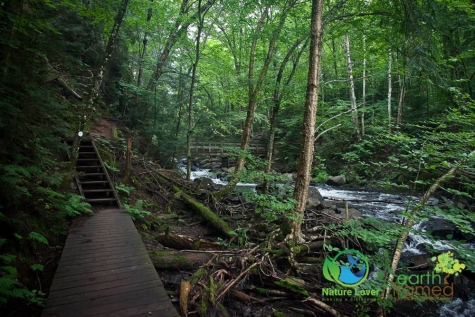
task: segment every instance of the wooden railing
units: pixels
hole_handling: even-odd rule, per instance
[[[193,142],[191,146],[191,151],[196,154],[204,154],[218,156],[225,156],[229,155],[229,149],[240,149],[241,144],[237,142]],[[266,156],[267,152],[266,146],[263,145],[256,142],[249,145],[248,149],[251,154],[259,156]]]

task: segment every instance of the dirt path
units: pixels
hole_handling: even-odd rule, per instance
[[[116,124],[105,119],[100,119],[96,124],[95,126],[91,128],[90,132],[91,136],[95,137],[99,137],[113,142],[114,138],[115,132],[117,128]]]

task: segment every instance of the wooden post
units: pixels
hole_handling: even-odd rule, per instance
[[[350,220],[349,219],[349,212],[348,205],[348,201],[345,201],[345,209],[346,221]]]

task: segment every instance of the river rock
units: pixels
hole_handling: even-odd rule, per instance
[[[403,254],[401,261],[402,262],[413,270],[419,270],[428,268],[430,265],[428,261],[432,256],[433,255],[426,253],[422,253],[424,254]]]
[[[333,217],[344,219],[346,218],[346,215],[345,208],[336,208],[332,209],[323,209],[322,212]],[[361,214],[358,210],[353,208],[349,208],[348,211],[349,215],[349,219],[353,219],[356,220],[360,218]]]
[[[313,187],[309,187],[308,191],[308,195],[306,203],[306,209],[312,209],[318,206],[323,202],[323,198],[317,188]]]
[[[430,232],[433,237],[435,237],[443,239],[447,239],[447,235],[452,234],[450,235],[454,235],[456,231],[456,227],[455,226],[451,221],[444,219],[436,218],[432,218],[422,224],[422,228]]]
[[[345,184],[346,182],[346,177],[343,175],[338,175],[340,176],[336,176],[329,178],[326,182],[326,184],[334,186],[340,186]]]
[[[204,177],[202,178],[196,178],[192,181],[195,183],[195,190],[213,191],[215,189],[214,187],[215,185],[213,181],[209,178]]]

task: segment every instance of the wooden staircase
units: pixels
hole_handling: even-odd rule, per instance
[[[83,138],[80,143],[76,168],[76,183],[80,193],[88,203],[95,205],[107,205],[120,207],[120,203],[109,176],[95,145],[93,140],[89,138]],[[73,142],[68,142],[70,146]]]

